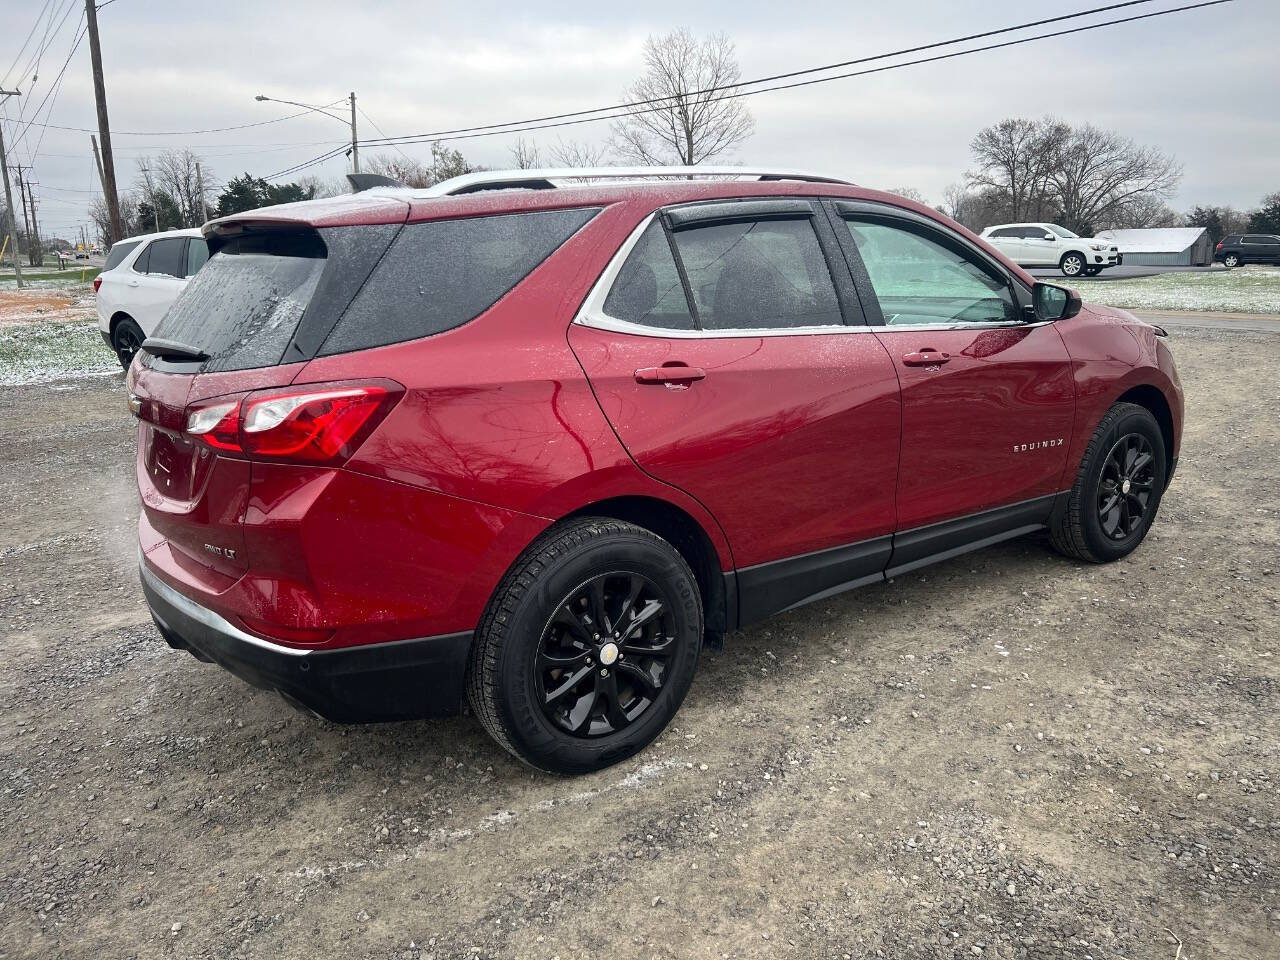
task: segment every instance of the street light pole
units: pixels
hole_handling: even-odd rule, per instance
[[[347,99],[350,105],[350,119],[349,124],[351,139],[351,153],[353,165],[353,172],[360,173],[359,161],[358,138],[356,115],[356,94],[352,91]],[[260,102],[274,102],[298,107],[325,115],[336,120],[346,126],[348,121],[320,107],[313,105],[278,98],[274,98],[259,94],[254,99]]]
[[[7,161],[3,138],[3,128],[0,124],[0,174],[3,178],[6,202],[6,208],[9,221],[9,245],[12,250],[16,281],[16,285],[20,290],[24,285],[21,269],[17,253],[17,243],[10,181],[8,172]],[[0,97],[21,96],[20,92],[0,89]]]

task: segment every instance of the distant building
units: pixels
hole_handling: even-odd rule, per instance
[[[1106,230],[1097,234],[1098,238],[1114,242],[1123,258],[1124,265],[1200,266],[1212,263],[1213,249],[1209,236],[1203,227],[1159,228]]]

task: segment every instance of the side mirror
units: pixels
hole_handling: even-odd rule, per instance
[[[1047,241],[1052,241],[1056,239],[1055,235],[1051,233],[1045,233],[1042,238]]]
[[[1037,321],[1053,321],[1070,318],[1078,314],[1083,306],[1080,296],[1075,290],[1037,281],[1033,289],[1034,312]]]

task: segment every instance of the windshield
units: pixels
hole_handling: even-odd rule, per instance
[[[1050,230],[1057,234],[1060,238],[1068,239],[1077,238],[1078,235],[1058,225],[1050,225]]]

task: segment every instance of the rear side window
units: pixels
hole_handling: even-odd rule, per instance
[[[1003,228],[992,231],[989,236],[991,238],[1021,238],[1021,230],[1018,228]]]
[[[150,253],[150,246],[144,248],[132,264],[131,269],[135,272],[144,274],[148,272],[148,264]]]
[[[689,308],[667,236],[661,224],[656,219],[645,230],[620,271],[603,306],[603,312],[610,317],[638,324],[665,329],[695,329],[695,323]]]
[[[112,246],[104,265],[102,272],[106,272],[111,270],[118,266],[128,255],[133,250],[138,246],[139,241],[130,241],[126,242],[120,242]]]
[[[703,330],[759,329],[837,325],[844,324],[830,272],[813,227],[807,217],[798,219],[745,220],[679,230],[674,237]]]
[[[155,275],[164,275],[177,278],[184,275],[186,238],[167,238],[152,242],[147,252],[148,260],[146,272]]]
[[[203,369],[207,371],[237,370],[273,365],[278,363],[314,293],[326,263],[326,246],[315,232],[269,232],[233,238],[217,251],[189,283],[159,324],[154,336],[199,348],[210,356]]]
[[[328,355],[421,338],[460,326],[491,307],[597,213],[599,208],[546,211],[465,219],[430,221],[405,226],[327,340],[321,352]]]
[[[193,277],[209,259],[209,249],[206,241],[200,238],[191,238],[187,250],[185,277]]]

